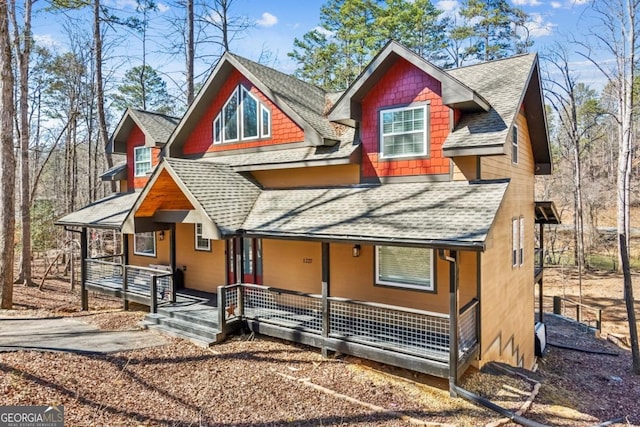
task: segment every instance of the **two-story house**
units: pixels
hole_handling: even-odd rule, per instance
[[[534,201],[534,176],[551,173],[551,160],[537,55],[531,54],[450,70],[440,69],[399,44],[391,41],[344,93],[330,93],[285,74],[230,53],[224,55],[181,120],[129,109],[113,135],[112,152],[127,153],[127,164],[104,175],[120,182],[122,192],[59,219],[58,224],[81,228],[86,247],[87,229],[99,227],[121,230],[125,244],[121,259],[88,259],[85,252],[84,289],[109,291],[150,304],[157,318],[172,317],[176,291],[214,298],[219,339],[241,320],[257,332],[449,378],[454,382],[467,366],[499,361],[530,368],[534,365],[534,283],[542,283],[542,273],[534,268],[535,224],[558,222],[553,203]],[[165,264],[174,275],[156,269]],[[202,324],[203,311],[192,322]]]

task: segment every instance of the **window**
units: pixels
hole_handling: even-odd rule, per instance
[[[518,256],[519,242],[518,244],[519,236],[519,221],[517,218],[512,220],[512,266],[515,267],[518,265]]]
[[[433,254],[432,249],[389,246],[376,246],[376,276],[377,284],[388,285],[406,288],[430,291],[435,291],[433,268]]]
[[[152,170],[151,151],[151,147],[134,147],[134,175],[137,177],[142,176],[146,176],[146,174]]]
[[[203,235],[203,228],[201,223],[197,223],[195,226],[195,249],[201,251],[211,251],[211,243],[210,239],[204,238]]]
[[[266,138],[271,136],[271,112],[266,106],[260,103],[257,97],[240,84],[233,92],[224,105],[221,112],[216,116],[213,122],[213,143],[218,144],[228,142],[234,142],[242,140],[249,140],[261,138]]]
[[[156,255],[156,245],[155,232],[146,232],[144,233],[136,233],[134,236],[134,254],[139,255],[155,257]]]
[[[512,163],[517,164],[518,162],[518,129],[515,125],[512,130]]]
[[[391,158],[413,156],[422,156],[427,155],[427,105],[417,107],[397,108],[380,111],[381,151],[381,157],[386,158]]]
[[[519,223],[520,231],[519,248],[519,263],[521,267],[524,263],[524,218],[520,216]]]

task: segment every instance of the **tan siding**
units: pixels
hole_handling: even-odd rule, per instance
[[[129,182],[125,179],[126,180],[122,180],[118,181],[120,190],[119,190],[121,193],[128,192],[128,187],[127,182]]]
[[[534,314],[533,260],[534,238],[534,169],[532,154],[525,115],[521,113],[517,118],[519,146],[519,155],[518,164],[512,164],[510,146],[508,155],[483,158],[481,170],[483,179],[512,178],[504,200],[488,238],[488,249],[482,255],[482,286],[481,295],[482,337],[481,364],[492,359],[531,368],[534,362],[534,338],[533,334]],[[512,235],[511,220],[523,216],[525,223],[524,266],[512,268]]]
[[[225,261],[226,257],[224,240],[211,240],[211,251],[199,251],[195,250],[195,235],[194,224],[176,224],[176,259],[177,267],[181,269],[185,266],[187,267],[184,273],[185,287],[210,292],[216,292],[217,286],[226,284],[225,275]]]
[[[334,165],[336,166],[313,167],[301,168],[283,169],[251,172],[257,181],[266,188],[308,187],[334,185],[343,185],[359,183],[360,178],[359,171],[359,165]]]
[[[466,181],[478,179],[477,170],[477,156],[462,156],[453,158],[453,181],[468,180]]]
[[[169,244],[170,246],[169,232],[165,232],[165,239],[160,241],[159,232],[156,232],[156,256],[134,255],[134,244],[133,235],[126,235],[129,240],[129,260],[128,264],[131,265],[147,267],[151,264],[159,264],[168,265],[170,261],[170,257]]]
[[[321,242],[303,242],[287,240],[281,240],[263,239],[262,243],[263,257],[263,285],[313,294],[321,294],[322,269],[321,248]]]

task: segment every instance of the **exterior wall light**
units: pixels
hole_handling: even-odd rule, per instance
[[[163,241],[165,237],[165,231],[163,230],[162,229],[159,233],[159,240]]]
[[[358,244],[357,244],[353,246],[352,251],[352,256],[355,257],[359,257],[360,255],[361,246]]]

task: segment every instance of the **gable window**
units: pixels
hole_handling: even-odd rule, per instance
[[[518,129],[515,125],[512,130],[512,163],[517,164],[518,162]]]
[[[519,235],[520,237],[519,228],[519,220],[516,218],[512,220],[512,266],[515,267],[518,265],[519,245]]]
[[[265,105],[261,104],[257,97],[240,84],[233,92],[224,105],[221,112],[216,116],[213,122],[213,143],[216,144],[271,137],[271,112]]]
[[[134,254],[139,255],[155,257],[156,255],[156,245],[155,232],[146,232],[144,233],[136,233],[134,236]]]
[[[152,170],[151,151],[151,147],[134,147],[134,175],[137,177],[144,176]]]
[[[388,109],[380,111],[380,149],[382,158],[393,158],[413,156],[423,156],[428,154],[427,144],[428,142],[428,121],[427,117],[428,105],[422,105],[415,107],[409,107]]]
[[[433,268],[433,253],[432,249],[422,248],[387,246],[376,246],[376,284],[428,291],[435,291]]]
[[[201,223],[195,223],[195,249],[201,251],[211,251],[211,243],[210,239],[204,238],[203,235],[203,228]]]

